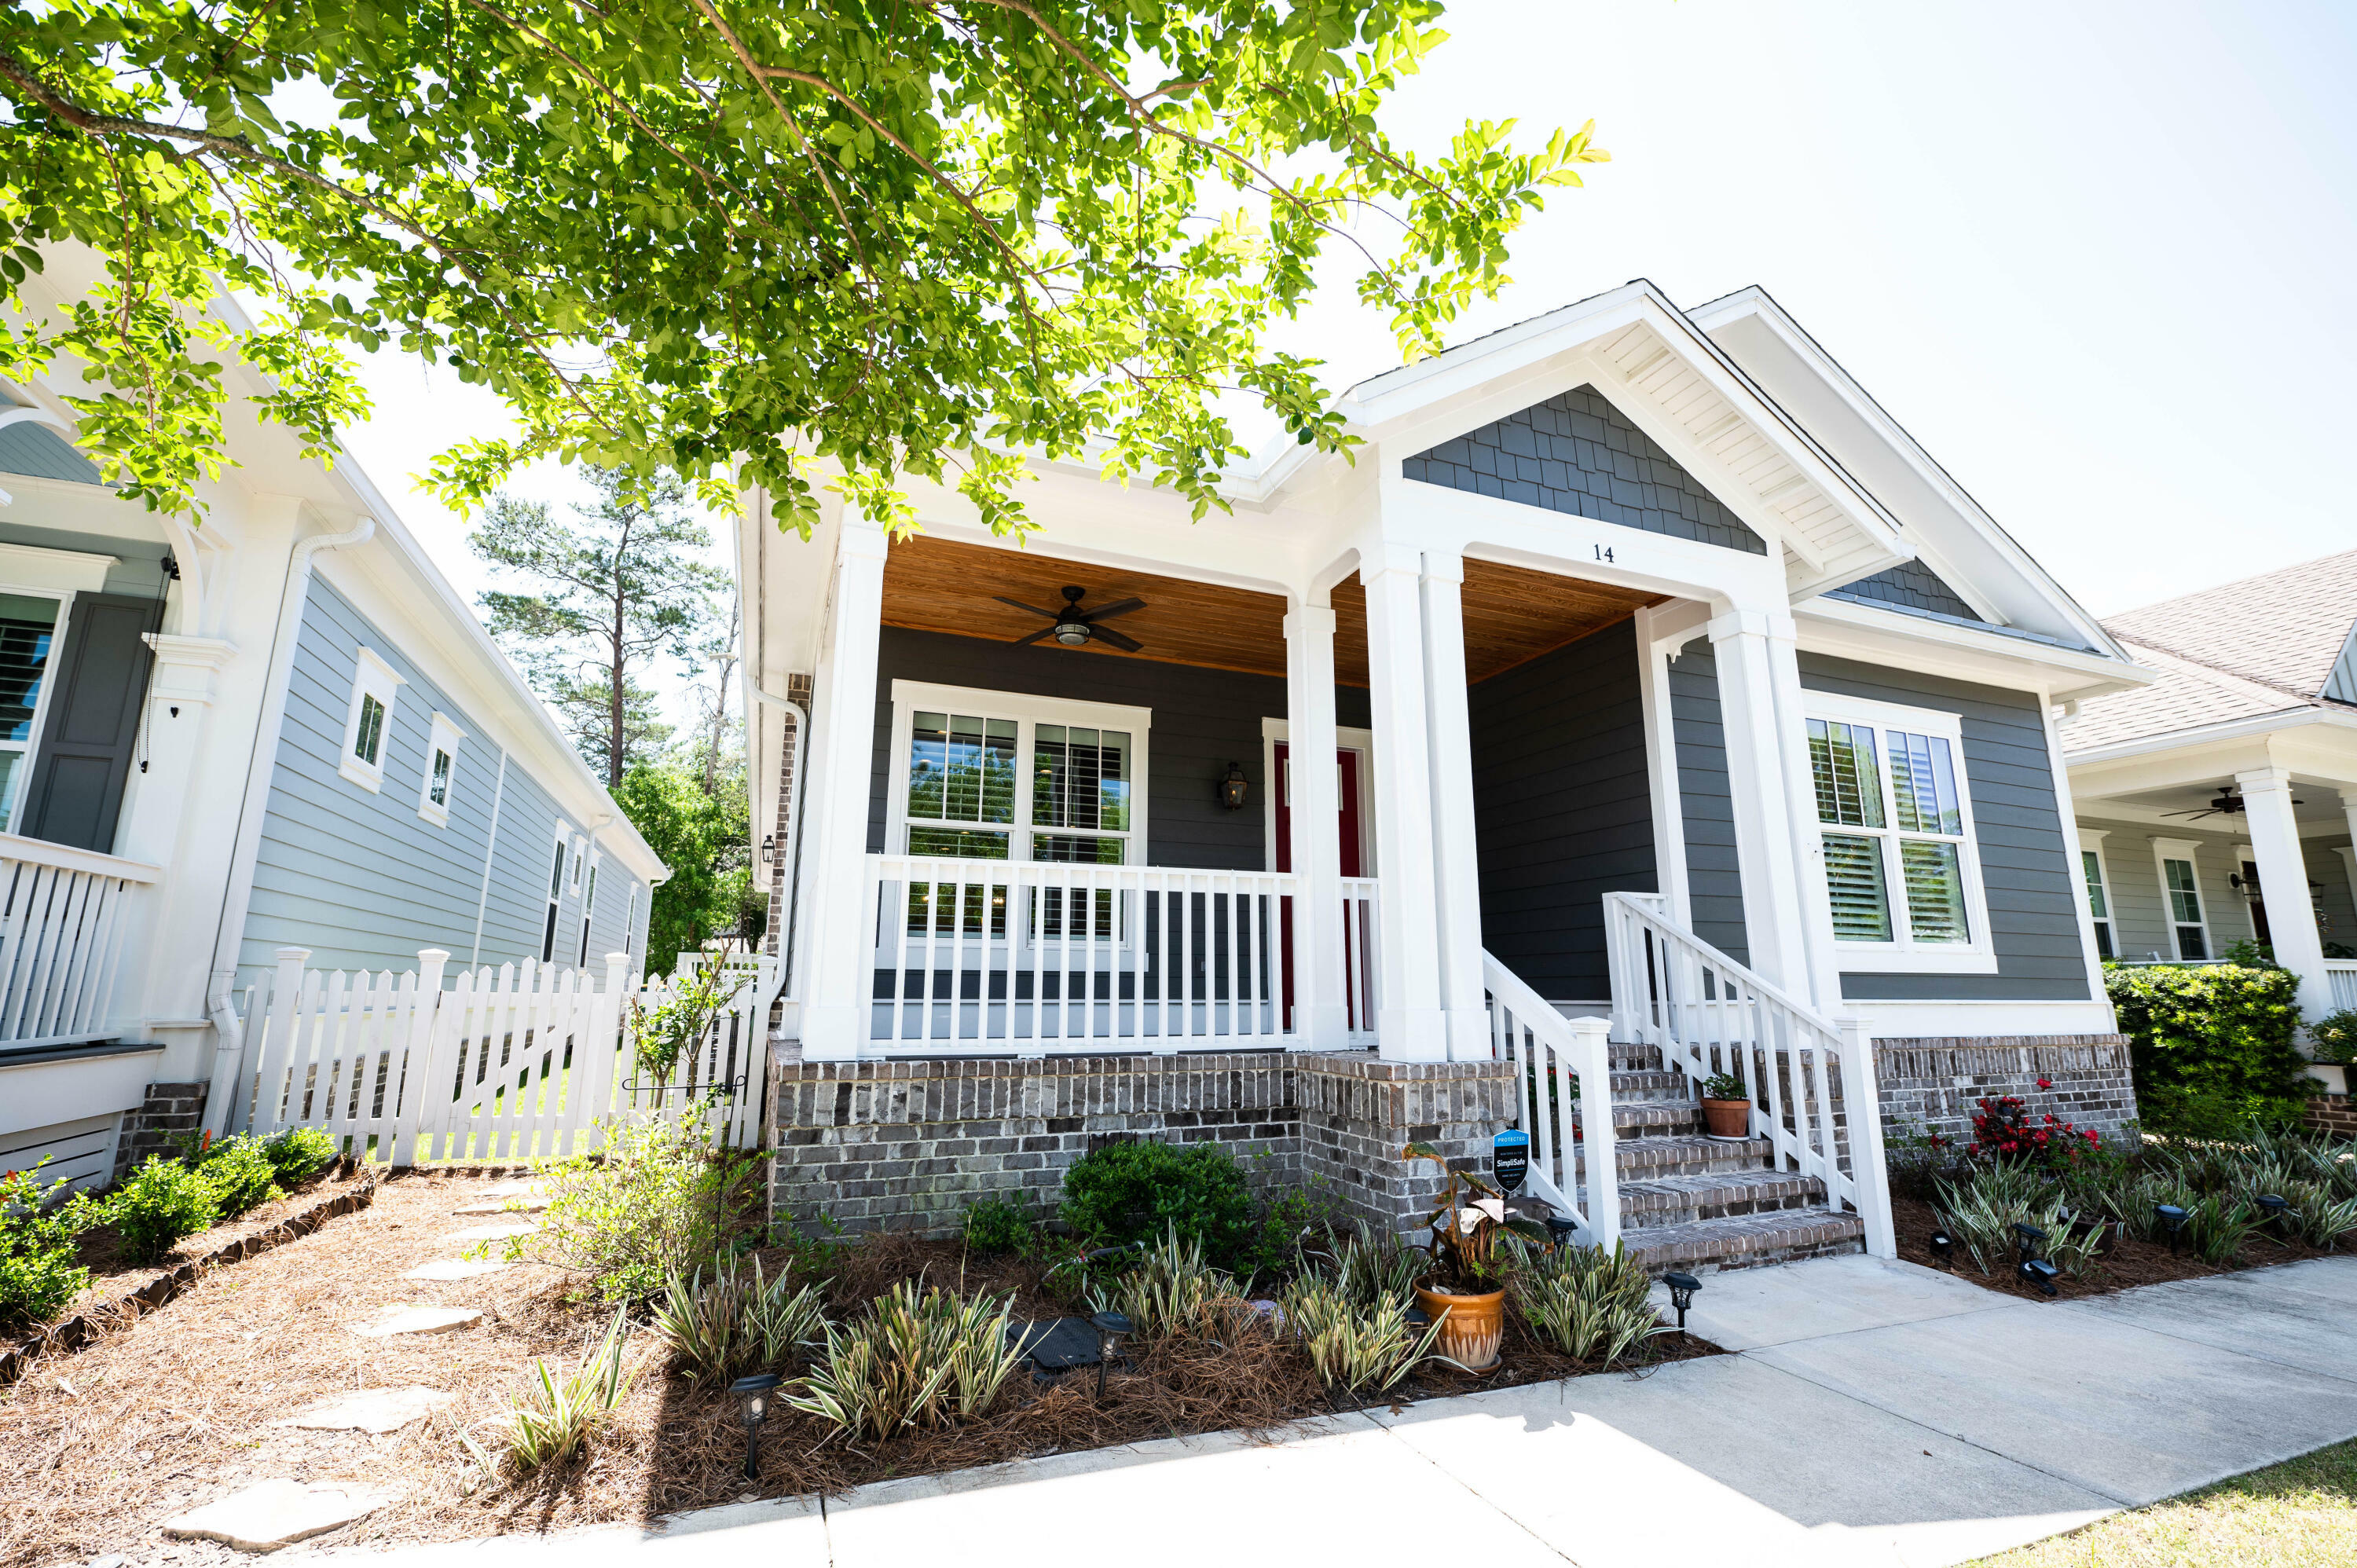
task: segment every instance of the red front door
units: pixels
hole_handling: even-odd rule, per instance
[[[1340,802],[1339,828],[1340,875],[1346,877],[1361,876],[1361,850],[1360,753],[1352,749],[1337,749]],[[1288,744],[1278,741],[1274,749],[1276,781],[1275,817],[1275,868],[1280,873],[1290,871],[1290,766]],[[1293,919],[1290,898],[1283,901],[1280,916],[1283,948],[1283,1002],[1286,1029],[1292,1026],[1293,989],[1292,985]],[[1349,997],[1351,1028],[1361,1028],[1358,998]]]

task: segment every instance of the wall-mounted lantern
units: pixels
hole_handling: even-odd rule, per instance
[[[1232,811],[1243,809],[1246,805],[1249,784],[1239,762],[1232,762],[1225,777],[1219,784],[1219,800],[1225,809]]]

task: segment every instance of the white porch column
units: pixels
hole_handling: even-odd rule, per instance
[[[811,816],[805,843],[805,883],[798,905],[806,914],[797,967],[807,982],[801,1014],[802,1052],[809,1060],[854,1058],[868,1032],[874,932],[865,927],[866,828],[886,538],[881,529],[847,505],[837,537],[834,588],[813,719],[823,742],[811,769]]]
[[[1839,1015],[1843,1000],[1837,962],[1835,956],[1830,899],[1825,884],[1821,833],[1816,815],[1812,760],[1808,750],[1804,696],[1797,664],[1797,624],[1788,614],[1768,617],[1767,644],[1770,684],[1776,702],[1775,744],[1783,764],[1787,830],[1791,840],[1800,900],[1799,935],[1807,985],[1791,987],[1827,1015]]]
[[[1378,543],[1362,552],[1361,575],[1366,592],[1379,892],[1379,1053],[1389,1060],[1445,1060],[1448,1054],[1439,988],[1437,918],[1420,584],[1422,553],[1412,547]]]
[[[156,657],[145,701],[145,758],[133,777],[128,804],[119,825],[115,852],[123,857],[168,868],[162,883],[137,891],[126,908],[122,952],[145,955],[143,961],[121,963],[117,996],[109,1000],[108,1023],[203,1019],[219,915],[220,884],[170,874],[193,837],[202,837],[203,819],[198,785],[220,674],[238,652],[233,644],[219,639],[151,633],[145,638]]]
[[[1287,789],[1290,832],[1289,862],[1302,892],[1293,900],[1293,991],[1296,1027],[1304,1047],[1337,1051],[1349,1044],[1341,916],[1339,786],[1334,758],[1337,754],[1334,663],[1335,613],[1322,593],[1295,602],[1286,617],[1289,780],[1271,779],[1268,787]]]
[[[1471,779],[1471,745],[1462,615],[1463,557],[1454,553],[1425,552],[1421,582],[1437,925],[1439,1000],[1445,1014],[1448,1057],[1456,1060],[1486,1059],[1492,1053],[1484,995],[1478,850]]]
[[[2287,769],[2272,768],[2237,773],[2236,779],[2246,805],[2245,818],[2267,914],[2272,950],[2276,962],[2298,976],[2300,1012],[2313,1017],[2331,1011],[2330,990],[2294,810],[2291,777]]]
[[[1794,809],[1808,802],[1793,800],[1786,765],[1770,638],[1776,620],[1790,628],[1790,617],[1744,609],[1717,618],[1707,626],[1714,650],[1738,860],[1749,967],[1803,1000],[1816,1000],[1809,961],[1802,875],[1795,851]]]

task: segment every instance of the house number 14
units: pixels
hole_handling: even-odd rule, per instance
[[[1595,553],[1595,559],[1605,562],[1611,562],[1615,560],[1614,553],[1612,548],[1598,544],[1593,547]]]

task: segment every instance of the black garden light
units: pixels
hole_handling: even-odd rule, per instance
[[[2173,1256],[2179,1252],[2182,1230],[2189,1217],[2189,1210],[2181,1206],[2160,1204],[2155,1208],[2156,1218],[2167,1230],[2170,1251]]]
[[[1101,1400],[1106,1391],[1107,1366],[1116,1354],[1122,1338],[1133,1332],[1134,1326],[1129,1316],[1117,1312],[1107,1311],[1095,1314],[1089,1321],[1098,1336],[1099,1361],[1098,1396]]]
[[[738,1379],[731,1384],[729,1391],[739,1402],[740,1418],[747,1433],[747,1450],[743,1471],[746,1480],[759,1480],[758,1450],[758,1433],[766,1417],[769,1396],[780,1383],[780,1375],[763,1372]]]
[[[2037,1255],[2049,1239],[2049,1233],[2041,1228],[2024,1222],[2015,1224],[2018,1253],[2017,1277],[2051,1297],[2059,1294],[2055,1283],[2060,1271],[2055,1264]]]
[[[1662,1282],[1669,1290],[1673,1305],[1678,1317],[1678,1328],[1682,1334],[1685,1331],[1687,1313],[1695,1294],[1701,1287],[1701,1281],[1691,1275],[1684,1273],[1673,1272],[1662,1275]]]
[[[1953,1235],[1943,1229],[1936,1229],[1929,1238],[1929,1249],[1936,1263],[1943,1268],[1953,1267],[1955,1243]]]
[[[2256,1204],[2269,1224],[2279,1221],[2287,1211],[2290,1206],[2287,1199],[2279,1195],[2260,1195],[2256,1199]]]
[[[1568,1216],[1559,1213],[1550,1213],[1545,1221],[1553,1245],[1558,1251],[1566,1250],[1574,1244],[1577,1233],[1577,1222]]]

